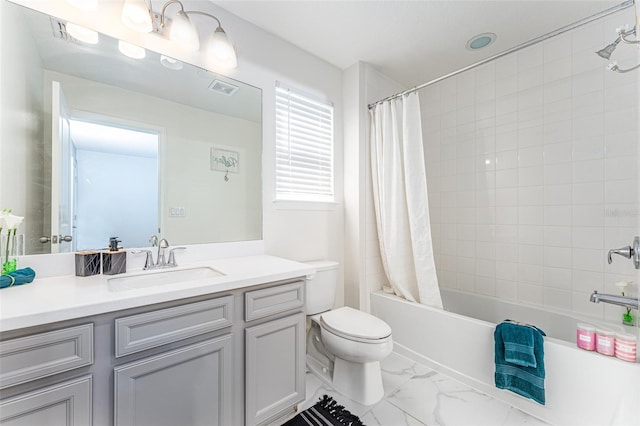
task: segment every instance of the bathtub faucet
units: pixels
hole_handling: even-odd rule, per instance
[[[631,259],[636,269],[640,269],[640,237],[636,236],[635,235],[632,245],[616,249],[609,250],[607,258],[610,265],[613,262],[612,255],[613,254],[619,255]]]
[[[600,302],[612,304],[634,309],[640,310],[640,299],[616,295],[608,294],[601,294],[594,290],[590,297],[590,301],[594,303],[598,303]]]

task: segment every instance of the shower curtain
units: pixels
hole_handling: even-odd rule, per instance
[[[371,161],[374,202],[382,263],[392,292],[411,301],[442,308],[442,304],[435,267],[428,207],[427,186],[423,150],[419,98],[417,92],[378,104],[371,111]]]

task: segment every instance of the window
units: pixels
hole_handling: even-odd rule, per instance
[[[283,86],[279,81],[276,85],[276,200],[286,200],[334,202],[333,167],[333,104],[313,98],[294,89]]]

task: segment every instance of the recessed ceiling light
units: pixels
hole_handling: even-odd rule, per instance
[[[474,36],[466,43],[466,48],[469,50],[477,50],[485,47],[493,43],[497,37],[495,33],[485,33]]]
[[[162,65],[169,69],[174,70],[180,70],[184,67],[183,66],[182,62],[179,61],[170,57],[163,55],[161,55],[160,61]]]
[[[141,59],[145,57],[146,52],[144,48],[140,47],[124,41],[120,40],[118,44],[118,47],[121,53],[131,58],[136,59]]]

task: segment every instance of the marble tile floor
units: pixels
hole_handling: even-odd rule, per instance
[[[548,424],[519,410],[435,371],[419,364],[394,352],[382,362],[383,378],[385,397],[375,405],[365,406],[348,399],[324,383],[314,375],[308,372],[306,376],[306,398],[300,409],[305,409],[313,405],[323,394],[328,394],[354,414],[358,415],[366,426],[414,426],[427,425],[456,426],[463,425],[520,426],[527,425],[540,426]]]

